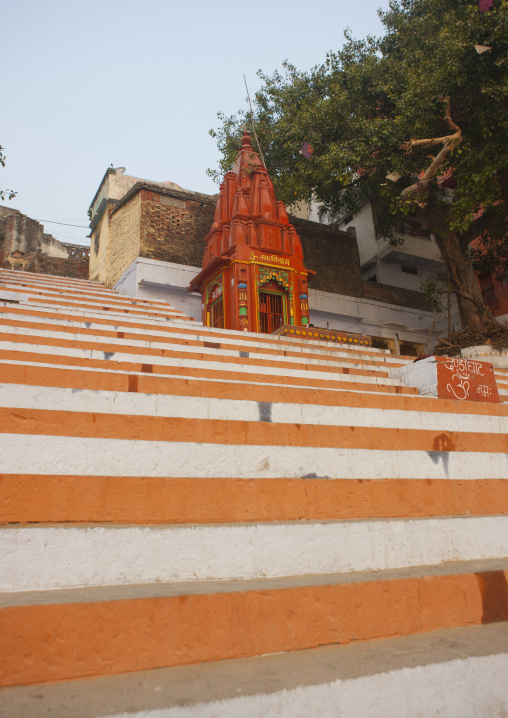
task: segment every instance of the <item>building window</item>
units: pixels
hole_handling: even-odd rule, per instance
[[[416,220],[408,218],[406,218],[396,225],[395,229],[398,234],[406,235],[416,237],[427,240],[430,240],[430,230],[424,228],[420,222]]]
[[[405,265],[401,265],[401,272],[413,275],[418,275],[418,269],[415,267],[413,267]]]

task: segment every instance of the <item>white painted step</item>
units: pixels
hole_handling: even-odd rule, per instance
[[[225,525],[125,527],[121,526],[5,527],[0,530],[0,591],[5,592],[31,591],[67,588],[215,580],[246,580],[315,574],[344,574],[446,564],[456,560],[462,562],[508,558],[508,516],[489,516],[485,517],[331,521]]]
[[[501,434],[508,434],[508,416],[479,414],[440,412],[437,404],[434,411],[411,410],[406,406],[404,410],[385,409],[368,407],[329,406],[318,404],[307,404],[264,402],[162,394],[151,394],[53,387],[0,383],[0,406],[29,409],[47,409],[63,411],[143,416],[176,417],[190,419],[209,419],[223,421],[259,421],[280,424],[299,424],[424,430],[439,432],[467,432]]]

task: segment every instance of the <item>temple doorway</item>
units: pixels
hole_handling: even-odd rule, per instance
[[[211,310],[211,326],[219,328],[225,328],[224,317],[224,306],[223,299],[222,297],[212,305]]]
[[[270,282],[263,287],[263,291],[259,292],[259,310],[260,332],[270,334],[285,323],[285,293],[281,291],[279,285],[275,282]]]

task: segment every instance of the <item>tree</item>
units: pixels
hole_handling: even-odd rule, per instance
[[[12,190],[7,190],[9,189],[4,190],[0,188],[0,200],[4,200],[8,197],[9,200],[16,196],[17,193]],[[0,145],[0,165],[5,167],[5,162],[6,158],[4,152],[4,148]]]
[[[508,213],[508,0],[494,0],[494,10],[480,13],[477,0],[392,0],[389,12],[379,14],[385,27],[385,36],[357,41],[348,35],[341,51],[329,53],[324,63],[304,73],[288,63],[272,76],[261,74],[264,84],[255,97],[253,120],[278,196],[287,203],[314,198],[334,217],[354,211],[362,200],[376,196],[382,201],[377,231],[393,241],[393,229],[399,218],[414,211],[416,204],[425,205],[429,225],[449,269],[463,324],[480,328],[485,321],[494,319],[483,301],[468,252],[469,241],[481,235],[488,246],[505,242]],[[216,176],[229,168],[238,146],[241,125],[251,120],[244,111],[230,118],[220,114],[221,128],[213,133],[224,156]],[[451,143],[431,177],[413,193],[404,190],[417,183],[435,159],[428,156],[432,140],[452,135],[460,130],[460,141]],[[309,160],[299,152],[305,140],[315,149]],[[402,176],[397,182],[388,181],[385,176],[393,171]],[[478,52],[474,45],[488,46],[490,50]]]

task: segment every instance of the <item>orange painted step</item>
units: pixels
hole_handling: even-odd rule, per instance
[[[207,369],[173,366],[167,366],[148,363],[120,362],[113,359],[106,360],[84,359],[68,356],[58,356],[33,352],[25,352],[14,350],[0,350],[0,360],[11,362],[24,362],[71,366],[82,368],[96,368],[111,372],[118,371],[140,374],[151,374],[168,375],[180,377],[224,380],[224,372],[220,369]],[[270,384],[285,384],[295,386],[342,390],[351,389],[362,391],[404,394],[417,394],[417,388],[380,384],[339,381],[301,377],[277,376],[266,374],[245,373],[240,371],[230,371],[227,375],[228,381]],[[240,392],[236,398],[241,398]]]
[[[38,332],[49,331],[88,337],[132,340],[150,342],[166,343],[175,349],[179,347],[192,346],[206,347],[209,342],[205,339],[191,339],[178,337],[174,330],[175,337],[168,334],[162,336],[145,332],[139,334],[125,329],[121,330],[96,329],[55,324],[3,318],[2,323],[3,327],[18,327],[33,330],[33,335],[37,336]],[[244,343],[219,343],[214,348],[232,351],[245,351],[247,347],[251,354],[266,354],[278,356],[299,358],[303,360],[313,359],[344,362],[348,360],[348,356],[341,356],[343,347],[333,347],[329,354],[314,352],[310,346],[306,352],[287,349],[259,346],[246,347]],[[391,369],[396,368],[402,364],[396,361],[385,363],[379,360],[357,356],[349,357],[352,363],[374,369]],[[23,343],[25,334],[18,334],[18,341]],[[337,351],[333,353],[333,348]]]
[[[102,285],[92,286],[85,284],[79,286],[75,285],[58,284],[54,282],[45,282],[47,283],[29,281],[15,282],[7,278],[5,282],[10,292],[19,292],[22,294],[33,294],[43,296],[60,298],[64,296],[72,295],[72,297],[88,299],[99,302],[105,298],[124,305],[128,304],[140,307],[166,309],[180,314],[184,314],[167,302],[145,299],[121,294]]]
[[[112,355],[117,354],[129,354],[152,357],[187,359],[195,361],[217,361],[223,364],[232,364],[261,367],[274,367],[288,369],[308,370],[316,372],[346,374],[353,376],[376,376],[387,379],[388,375],[386,368],[365,368],[345,367],[306,363],[307,356],[303,356],[301,363],[284,361],[280,355],[272,360],[253,357],[214,355],[212,351],[204,352],[186,352],[184,347],[163,349],[151,347],[130,346],[125,344],[119,345],[113,343],[95,342],[91,339],[85,340],[67,339],[33,335],[22,335],[0,331],[0,342],[11,342],[14,346],[18,343],[49,347],[57,347],[75,349],[86,351],[94,350]]]
[[[10,596],[0,611],[0,631],[2,638],[0,661],[1,685],[29,684],[119,673],[309,648],[317,646],[400,636],[448,628],[508,620],[508,604],[506,600],[507,567],[499,561],[447,566],[436,569],[403,570],[370,574],[315,577],[305,583],[306,577],[246,582],[203,582],[178,586],[126,587],[122,589],[91,589],[66,592],[65,600],[57,591]]]
[[[0,279],[5,282],[16,282],[47,283],[57,283],[67,287],[80,286],[89,286],[107,290],[103,283],[94,280],[80,279],[67,277],[63,277],[59,275],[39,274],[17,270],[9,270],[1,268],[0,271]]]
[[[174,442],[195,442],[197,437],[205,437],[206,443],[213,444],[234,445],[336,448],[395,451],[426,451],[508,453],[508,435],[474,432],[439,432],[428,430],[391,428],[352,426],[339,426],[211,419],[141,416],[119,414],[44,410],[0,407],[0,432],[25,435],[64,436]]]
[[[278,385],[267,382],[263,385],[251,383],[245,375],[241,382],[173,376],[160,376],[150,373],[127,374],[113,371],[91,371],[81,367],[69,368],[58,366],[39,366],[29,354],[30,364],[6,363],[1,365],[1,377],[3,383],[125,392],[247,400],[280,403],[318,404],[325,406],[347,406],[414,410],[416,405],[406,403],[406,398],[418,399],[417,410],[459,413],[464,411],[461,404],[460,412],[456,402],[444,400],[438,404],[432,399],[417,396],[417,390],[411,387],[360,385],[352,384],[363,393],[357,393],[348,388],[348,383],[341,382],[339,389],[331,390],[336,383],[326,381],[324,389],[318,386],[306,387]],[[482,415],[508,416],[508,408],[493,404],[492,413],[482,404],[467,401],[467,412]],[[83,367],[93,366],[88,362],[82,362]],[[380,390],[393,393],[379,395]],[[39,359],[43,362],[48,356]]]
[[[216,524],[220,523],[316,520],[340,520],[382,518],[415,518],[445,516],[475,516],[508,514],[508,479],[459,480],[417,479],[264,479],[182,478],[3,474],[0,478],[0,523],[105,523],[155,525],[160,524]]]
[[[232,331],[226,331],[195,325],[188,328],[183,323],[175,327],[165,323],[149,324],[155,317],[147,315],[146,321],[128,321],[128,327],[167,334],[171,332],[195,337],[196,333],[204,335],[212,341],[229,340],[237,338],[241,341],[242,345],[262,342],[265,346],[269,344],[277,350],[282,351],[286,348],[301,347],[305,350],[318,348],[332,351],[336,349],[342,352],[350,350],[353,354],[372,358],[374,362],[378,358],[382,361],[383,357],[394,357],[388,352],[379,351],[343,344],[331,345],[315,342],[306,341],[302,339],[281,338],[276,339],[266,334],[250,334]],[[27,305],[22,308],[16,306],[0,307],[0,314],[5,313],[45,318],[54,320],[99,324],[116,327],[120,323],[118,318],[111,319],[102,313],[96,316],[81,316],[77,314],[64,313],[60,309],[53,312],[48,308],[36,307]],[[404,360],[413,361],[413,357],[397,357],[398,360]]]
[[[445,399],[437,401],[433,398],[419,396],[416,389],[409,387],[386,386],[381,389],[392,394],[378,395],[379,388],[374,385],[353,385],[361,392],[352,392],[342,381],[334,391],[328,390],[336,385],[332,382],[324,382],[323,389],[316,384],[311,388],[293,386],[265,385],[255,385],[251,375],[246,376],[238,383],[231,381],[216,381],[197,378],[170,376],[158,376],[146,370],[142,373],[126,374],[107,370],[111,362],[75,362],[76,368],[37,366],[37,355],[11,352],[11,359],[23,357],[29,364],[6,363],[1,366],[2,381],[6,383],[61,387],[154,394],[164,394],[246,400],[280,403],[317,404],[327,406],[363,407],[377,409],[393,409],[426,412],[460,414],[464,413],[482,416],[508,416],[508,405],[486,404],[474,402],[459,402]],[[87,371],[96,363],[104,367],[105,371]],[[39,358],[40,362],[51,359],[49,354]],[[0,359],[5,359],[0,351]],[[281,381],[288,382],[285,376]]]

